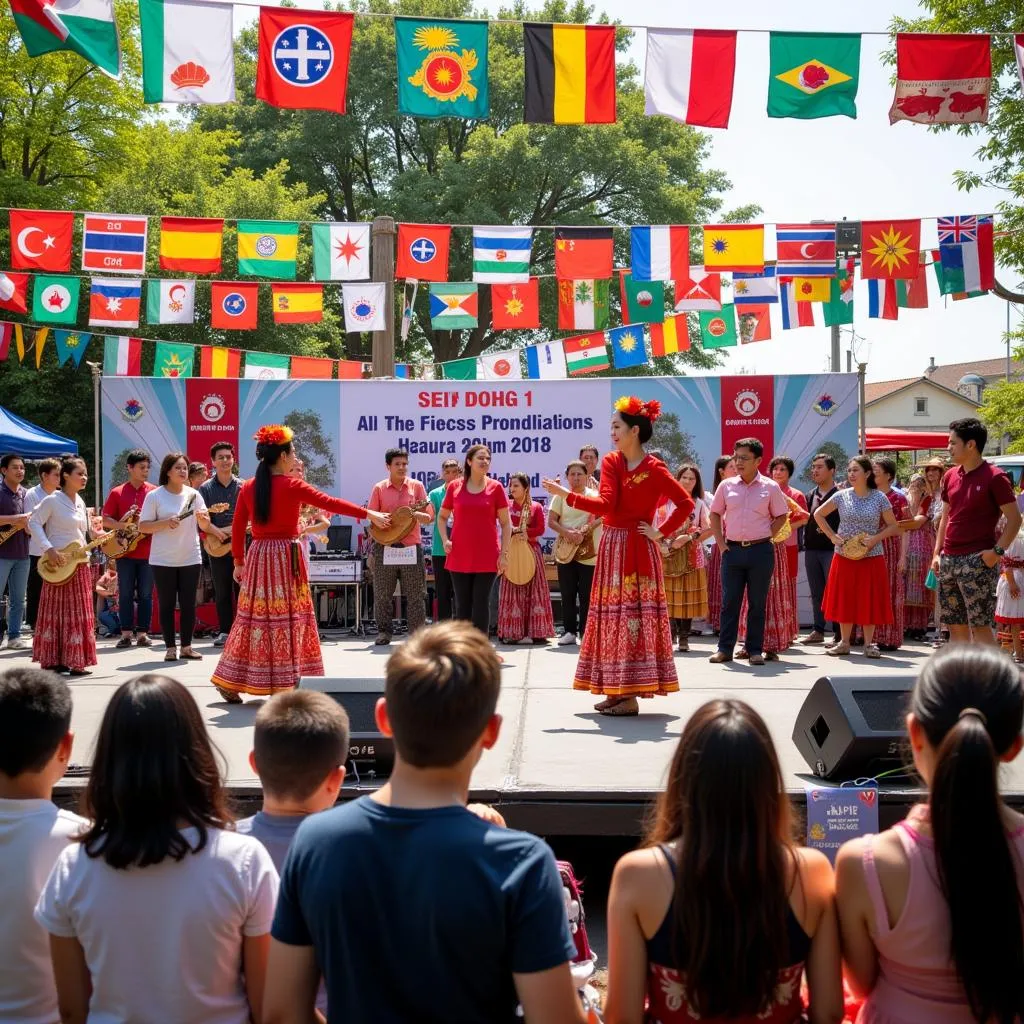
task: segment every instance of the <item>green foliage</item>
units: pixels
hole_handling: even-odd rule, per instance
[[[328,488],[334,485],[336,468],[335,451],[336,439],[326,430],[318,413],[314,409],[292,410],[284,419],[283,423],[294,431],[296,452],[305,464],[306,481],[319,488]]]
[[[836,442],[826,441],[821,444],[816,454],[821,453],[833,456],[836,464],[835,474],[837,480],[845,480],[846,474],[846,468],[850,457],[844,448]],[[811,469],[813,461],[813,455],[804,466],[799,478],[805,484],[807,489],[814,485],[811,475]],[[797,481],[791,481],[796,487]]]
[[[655,425],[649,448],[661,452],[667,465],[675,472],[679,466],[687,462],[696,462],[697,458],[693,448],[693,436],[682,429],[678,414],[669,412],[661,415]]]
[[[995,435],[1008,435],[1011,442],[1005,453],[1012,454],[1024,453],[1024,383],[1003,380],[984,388],[979,416]]]

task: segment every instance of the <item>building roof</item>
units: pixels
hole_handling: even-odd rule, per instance
[[[940,365],[926,369],[924,376],[950,390],[956,391],[960,379],[970,373],[975,373],[987,378],[1001,378],[1005,375],[1006,365],[1005,357],[960,363]],[[1024,377],[1024,362],[1011,360],[1011,376],[1018,379]]]
[[[951,389],[931,376],[926,376],[906,378],[865,384],[865,404],[869,405],[923,382],[928,385],[950,393],[956,397],[976,407],[979,403],[957,391],[955,387]]]

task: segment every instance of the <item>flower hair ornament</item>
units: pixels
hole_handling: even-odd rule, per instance
[[[253,436],[254,440],[260,445],[275,446],[282,446],[292,442],[294,435],[290,427],[278,424],[268,424],[260,427]]]
[[[614,407],[619,413],[648,419],[653,424],[661,414],[661,403],[656,400],[643,401],[638,396],[622,396],[614,402]]]

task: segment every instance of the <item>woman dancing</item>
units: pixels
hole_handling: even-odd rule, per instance
[[[262,426],[254,436],[259,464],[253,478],[245,482],[240,489],[232,525],[232,548],[235,580],[241,584],[237,613],[212,681],[219,694],[230,703],[241,703],[243,693],[265,696],[295,687],[301,676],[323,675],[323,665],[307,574],[297,541],[301,534],[300,511],[305,504],[387,527],[391,518],[331,496],[290,475],[295,458],[290,428],[278,425]],[[244,540],[251,520],[253,541],[246,553]]]
[[[694,500],[663,463],[646,454],[642,446],[652,437],[653,425],[660,414],[660,403],[632,396],[618,399],[611,422],[612,443],[617,450],[603,457],[598,499],[573,493],[551,478],[541,482],[550,495],[562,497],[568,505],[605,517],[595,571],[589,619],[575,675],[574,687],[606,698],[594,707],[602,714],[617,716],[638,715],[638,698],[678,691],[659,542],[677,531],[694,510]],[[661,531],[651,526],[656,509],[668,497],[676,507]]]

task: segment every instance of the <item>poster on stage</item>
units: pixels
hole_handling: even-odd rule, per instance
[[[823,852],[834,865],[839,847],[846,842],[864,835],[877,834],[879,829],[878,785],[833,787],[808,783],[805,787],[807,815],[807,845]]]

